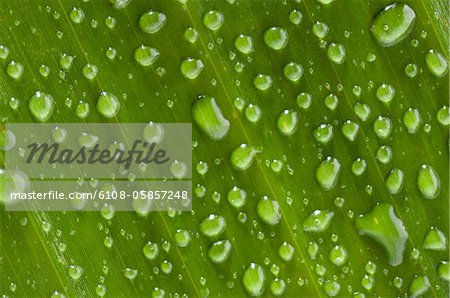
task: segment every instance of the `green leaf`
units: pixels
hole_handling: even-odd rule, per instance
[[[3,122],[80,122],[137,123],[182,122],[193,123],[193,212],[60,212],[7,212],[2,204],[0,215],[0,294],[7,296],[165,296],[266,296],[309,297],[365,295],[386,297],[422,294],[441,297],[448,296],[449,172],[448,143],[449,110],[448,41],[449,5],[443,0],[393,2],[348,0],[257,1],[143,0],[25,1],[1,0],[0,9],[0,116]],[[21,175],[0,171],[1,183],[20,183]],[[2,126],[1,147],[6,150],[15,142]],[[1,150],[2,169],[6,161]]]

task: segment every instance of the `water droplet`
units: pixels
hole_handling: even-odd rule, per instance
[[[417,65],[413,63],[410,63],[406,65],[404,71],[407,76],[411,78],[413,78],[417,75],[418,71],[418,67]]]
[[[332,297],[337,296],[340,290],[340,285],[338,282],[330,280],[326,280],[323,285],[323,288],[327,296]]]
[[[373,276],[365,274],[362,279],[361,281],[361,285],[368,291],[372,290],[375,285],[375,280]]]
[[[373,129],[378,138],[383,139],[387,139],[390,135],[392,131],[392,123],[390,119],[390,118],[383,116],[379,116],[375,121],[373,125]]]
[[[48,76],[50,72],[50,68],[46,65],[42,64],[39,68],[39,71],[40,75],[44,77],[48,77]]]
[[[316,178],[320,186],[325,190],[329,190],[333,189],[336,185],[338,180],[341,169],[340,161],[333,157],[329,156],[316,168]]]
[[[423,164],[419,170],[417,181],[418,188],[423,197],[427,199],[433,199],[437,197],[440,193],[440,180],[438,174],[432,166]]]
[[[120,103],[117,97],[113,94],[109,92],[103,91],[100,95],[98,99],[97,106],[97,111],[103,116],[107,118],[112,118],[116,116],[119,112],[120,108]]]
[[[252,53],[254,50],[253,42],[253,38],[251,36],[240,34],[235,40],[235,48],[242,53],[247,55],[248,54]]]
[[[298,119],[297,112],[293,110],[284,110],[280,115],[278,118],[277,122],[277,126],[281,134],[288,136],[292,135],[296,130],[297,129]]]
[[[257,213],[260,219],[264,222],[269,225],[275,225],[279,223],[282,217],[280,208],[278,202],[272,199],[271,199],[267,196],[263,196],[259,201],[257,205]]]
[[[108,16],[105,20],[105,24],[109,29],[113,29],[115,27],[116,23],[116,19],[110,16]]]
[[[88,117],[90,113],[90,108],[89,103],[81,101],[80,101],[77,106],[77,107],[75,111],[76,116],[82,119],[84,119]]]
[[[198,77],[202,71],[204,67],[203,63],[200,59],[196,59],[188,57],[181,64],[181,72],[186,78],[190,79],[194,79]]]
[[[146,141],[150,143],[160,143],[163,139],[165,134],[165,130],[163,126],[161,124],[157,123],[149,122],[144,128],[143,132],[143,136]]]
[[[355,140],[358,134],[359,130],[359,125],[356,123],[350,120],[346,120],[343,124],[341,129],[343,134],[348,140],[353,141]]]
[[[373,275],[375,274],[377,268],[376,264],[371,261],[368,261],[365,266],[365,269],[368,274]]]
[[[325,210],[315,210],[314,212],[309,215],[305,221],[302,226],[302,229],[306,232],[321,232],[325,230],[330,226],[332,218],[334,217],[334,213],[333,211]]]
[[[277,278],[275,278],[270,284],[270,289],[271,293],[275,296],[282,296],[284,293],[286,289],[286,283],[284,280]]]
[[[329,142],[333,137],[333,127],[329,124],[321,124],[319,127],[314,130],[313,135],[316,140],[321,143],[325,144]]]
[[[313,24],[312,31],[315,36],[320,39],[323,39],[328,35],[329,31],[329,27],[326,23],[318,21],[317,22]]]
[[[164,298],[166,297],[166,293],[164,289],[156,287],[155,287],[152,292],[151,297],[154,298]]]
[[[224,232],[226,228],[226,222],[224,217],[218,215],[212,214],[210,214],[207,218],[203,220],[200,226],[200,230],[202,234],[211,238],[213,238],[218,236]]]
[[[294,249],[294,247],[290,244],[285,241],[285,242],[282,243],[279,248],[278,251],[279,256],[285,261],[287,262],[293,259]]]
[[[83,74],[86,78],[91,80],[95,78],[96,77],[98,73],[98,69],[96,65],[91,64],[87,64],[83,69]]]
[[[198,31],[194,28],[190,27],[185,30],[184,37],[188,42],[193,44],[194,43],[197,41],[198,37]]]
[[[183,162],[176,160],[174,160],[171,165],[170,168],[170,172],[173,177],[177,179],[181,179],[185,177],[188,171],[188,169],[187,165]]]
[[[85,16],[84,12],[81,8],[73,7],[71,12],[70,13],[70,18],[72,22],[76,24],[80,24],[84,20]]]
[[[390,47],[402,41],[409,35],[413,28],[416,16],[414,10],[406,4],[400,3],[395,3],[385,7],[373,20],[370,29],[375,40],[380,46],[386,47]]]
[[[192,109],[193,118],[196,123],[205,134],[214,140],[219,140],[224,138],[227,134],[230,128],[230,124],[228,120],[224,117],[220,108],[216,103],[215,98],[208,96],[199,96],[195,102]]]
[[[265,287],[265,275],[263,267],[255,263],[251,263],[244,273],[242,281],[245,288],[247,292],[250,296],[260,296],[264,293]]]
[[[371,113],[371,111],[370,107],[366,104],[359,102],[354,105],[354,111],[357,117],[361,120],[365,122],[369,117]]]
[[[448,106],[449,105],[445,105],[441,108],[440,108],[438,112],[436,117],[439,123],[445,126],[448,126],[450,123],[450,110]]]
[[[383,145],[377,150],[377,154],[376,154],[378,161],[379,161],[384,164],[391,162],[393,156],[392,149],[388,146]]]
[[[423,276],[415,275],[410,284],[409,288],[410,296],[411,298],[415,298],[422,295],[429,290],[430,286],[430,284],[429,279],[425,276]]]
[[[211,246],[208,251],[208,255],[211,261],[216,264],[225,262],[228,258],[231,252],[232,246],[229,240],[222,240],[220,241],[214,242]]]
[[[4,59],[3,60],[7,58],[9,54],[10,51],[9,48],[3,45],[0,45],[0,59]]]
[[[450,266],[448,261],[441,261],[437,269],[439,277],[444,280],[448,282],[449,280],[450,282]]]
[[[239,208],[243,207],[246,203],[247,199],[247,195],[246,191],[236,186],[234,186],[234,187],[230,189],[227,195],[227,199],[230,204],[235,208]]]
[[[230,160],[233,167],[237,170],[238,170],[242,171],[247,169],[252,165],[254,158],[260,151],[254,148],[254,147],[244,143],[234,149],[231,155]]]
[[[361,235],[367,235],[383,245],[389,257],[389,265],[396,266],[402,262],[405,243],[408,238],[408,235],[402,221],[396,216],[392,205],[384,203],[378,204],[368,213],[358,216],[355,220],[355,227]]]
[[[396,194],[400,193],[403,188],[404,180],[404,175],[403,171],[397,168],[393,168],[390,172],[386,178],[385,183],[388,190],[391,194]]]
[[[141,16],[139,20],[139,28],[144,32],[152,34],[157,32],[161,30],[165,24],[167,20],[167,18],[165,14],[157,11],[148,11]]]
[[[378,88],[376,92],[376,95],[379,100],[385,103],[387,103],[391,101],[394,98],[395,94],[395,88],[391,85],[383,83]]]
[[[289,62],[284,68],[284,74],[287,79],[293,82],[297,82],[303,75],[303,69],[302,65],[299,64],[294,62]]]
[[[68,273],[69,275],[73,280],[77,280],[82,276],[84,271],[83,268],[77,265],[70,265],[68,269]]]
[[[424,248],[430,250],[440,250],[445,251],[447,246],[447,240],[445,234],[440,230],[435,227],[431,227],[430,230],[425,238],[423,245]]]
[[[445,57],[439,52],[433,49],[431,49],[426,53],[425,57],[426,63],[429,70],[432,74],[438,77],[443,77],[448,71],[448,64]]]
[[[268,89],[272,86],[273,82],[271,76],[262,74],[258,74],[254,79],[253,82],[255,87],[260,90],[263,91],[267,90]]]
[[[327,95],[324,102],[326,107],[331,110],[335,110],[337,107],[339,102],[339,98],[334,94],[331,94]]]
[[[264,40],[266,44],[266,45],[275,50],[280,50],[286,47],[286,46],[288,42],[288,32],[284,28],[278,27],[271,27],[264,32]]]
[[[105,285],[99,284],[98,284],[95,291],[98,296],[100,297],[104,297],[106,295],[107,289]]]
[[[245,110],[245,115],[247,120],[253,123],[255,123],[259,121],[261,117],[262,113],[262,111],[258,105],[254,104],[249,104]]]
[[[184,230],[178,229],[175,234],[174,237],[175,242],[178,247],[188,247],[191,241],[191,237],[188,231],[186,230]]]
[[[302,92],[298,94],[298,95],[296,98],[296,102],[298,106],[304,109],[308,109],[311,105],[312,101],[312,96],[310,93]]]
[[[130,268],[125,268],[123,272],[124,277],[130,280],[134,280],[138,275],[138,270]]]
[[[6,71],[8,75],[12,78],[17,80],[21,78],[23,74],[24,70],[24,68],[22,64],[18,62],[12,61],[7,65]]]
[[[344,247],[339,245],[335,245],[330,251],[329,255],[329,259],[334,265],[338,266],[342,266],[346,263],[348,258],[348,254]]]
[[[63,53],[60,57],[59,64],[61,68],[65,70],[69,70],[71,68],[74,58],[75,57],[67,54],[68,53]]]
[[[333,62],[337,64],[341,64],[345,61],[346,55],[345,47],[342,44],[331,42],[327,49],[327,55],[329,59]]]
[[[102,217],[106,220],[110,220],[114,217],[115,213],[115,209],[113,205],[104,203],[106,204],[102,205],[101,212]]]
[[[29,101],[28,107],[31,113],[36,120],[40,122],[44,122],[48,120],[52,115],[54,107],[54,101],[52,96],[48,94],[44,93],[40,91],[36,91]]]
[[[419,130],[421,122],[421,117],[419,111],[415,108],[408,108],[405,112],[403,116],[403,122],[409,134],[414,134]]]
[[[142,252],[147,259],[151,261],[155,259],[158,256],[159,252],[159,248],[157,244],[158,243],[155,243],[148,241],[144,246],[142,250]]]
[[[303,16],[301,12],[295,9],[290,12],[289,17],[290,22],[295,25],[299,25],[301,22],[303,18]]]
[[[111,60],[115,59],[115,58],[117,54],[117,50],[115,48],[109,47],[108,47],[105,53],[106,57]]]
[[[206,13],[203,18],[203,23],[205,27],[213,31],[216,31],[221,28],[223,24],[225,19],[223,14],[219,11],[214,10]]]
[[[155,48],[153,48],[148,46],[142,45],[136,49],[134,53],[134,57],[136,62],[143,66],[149,66],[153,64],[159,57],[160,56],[160,52]]]
[[[352,171],[354,175],[358,176],[362,175],[365,171],[367,166],[366,161],[363,159],[358,157],[352,164]]]

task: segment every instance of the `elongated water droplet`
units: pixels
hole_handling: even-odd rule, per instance
[[[141,16],[139,20],[139,28],[144,32],[153,34],[154,33],[158,32],[165,24],[167,20],[167,18],[165,14],[157,11],[148,11]]]
[[[206,13],[203,18],[203,23],[205,27],[213,31],[216,31],[221,28],[224,23],[225,19],[223,14],[219,11],[213,10]]]
[[[437,197],[440,193],[440,179],[437,173],[433,167],[429,165],[423,164],[419,170],[417,181],[418,188],[423,197],[427,199],[433,199]]]
[[[232,246],[229,240],[222,240],[220,241],[214,242],[208,251],[208,255],[210,259],[213,263],[221,263],[225,262],[228,258],[231,252]]]
[[[387,139],[390,135],[392,131],[392,123],[390,119],[390,118],[383,116],[379,116],[375,121],[373,125],[373,129],[377,137],[381,139]]]
[[[260,151],[254,148],[254,147],[247,144],[241,144],[241,145],[235,148],[232,152],[230,159],[232,166],[237,170],[238,170],[242,171],[247,169],[252,165],[254,158]]]
[[[376,42],[381,46],[386,47],[390,47],[402,41],[409,35],[413,28],[416,15],[413,9],[406,4],[400,3],[395,3],[385,7],[374,19],[372,22],[370,30]]]
[[[310,214],[303,224],[302,229],[306,232],[321,232],[325,230],[330,226],[334,213],[333,211],[325,210],[316,210],[311,214]]]
[[[222,139],[226,136],[228,132],[230,127],[230,123],[224,116],[220,108],[216,103],[215,98],[208,96],[200,96],[195,100],[192,110],[193,118],[196,123],[205,134],[214,140],[218,140]]]
[[[181,72],[186,78],[190,79],[194,79],[198,77],[202,71],[204,67],[203,63],[200,59],[196,59],[192,58],[189,57],[184,60],[181,65]]]
[[[447,240],[445,234],[440,230],[435,227],[431,227],[431,228],[426,237],[425,238],[423,245],[424,248],[430,250],[439,250],[443,251],[446,250],[447,244]]]
[[[224,217],[218,215],[212,214],[210,214],[207,218],[203,220],[200,226],[200,230],[202,234],[211,238],[213,238],[218,236],[224,232],[226,228],[226,222]]]
[[[403,122],[409,134],[414,134],[419,130],[421,122],[421,117],[419,111],[415,108],[408,108],[405,112],[403,116]]]
[[[298,120],[297,112],[293,110],[284,110],[280,115],[278,118],[277,122],[277,126],[281,134],[288,136],[293,134],[295,132],[297,128]]]
[[[263,196],[259,201],[257,205],[257,213],[260,219],[264,222],[269,225],[275,225],[279,223],[281,219],[281,213],[280,208],[278,202],[272,199],[271,199],[267,196]]]
[[[264,32],[264,40],[266,44],[266,45],[275,50],[280,50],[286,47],[286,46],[288,42],[288,32],[284,28],[278,27],[271,27]]]
[[[403,254],[406,240],[408,239],[408,234],[401,220],[396,215],[392,205],[384,203],[378,204],[368,213],[358,216],[355,221],[355,227],[361,235],[367,235],[369,236],[384,246],[389,258],[389,264],[393,266],[399,265],[403,260]]]
[[[150,47],[148,46],[142,45],[136,49],[134,53],[134,58],[136,62],[143,66],[149,66],[153,64],[159,57],[160,56],[160,52],[155,48]]]
[[[262,266],[254,263],[251,263],[244,273],[242,280],[244,286],[247,292],[251,296],[260,296],[264,293],[265,287],[265,274],[264,270]]]
[[[403,171],[397,168],[393,168],[390,172],[386,179],[385,183],[388,190],[391,194],[396,194],[400,193],[403,187],[404,181],[404,175]]]
[[[112,118],[116,116],[119,112],[120,110],[120,102],[117,97],[113,94],[109,92],[103,91],[100,95],[97,104],[97,111],[103,116],[107,118]]]
[[[446,58],[439,52],[433,49],[430,49],[426,54],[425,58],[427,66],[430,72],[434,75],[438,77],[443,77],[448,71],[448,64]]]
[[[320,186],[325,190],[329,190],[333,189],[336,185],[339,178],[340,173],[341,169],[340,161],[333,157],[329,156],[316,168],[316,178]]]
[[[419,297],[428,291],[430,287],[430,283],[428,277],[420,275],[415,275],[411,282],[409,287],[410,297],[413,298]]]
[[[44,93],[40,91],[36,91],[29,101],[28,107],[31,113],[36,120],[40,122],[44,122],[48,120],[52,115],[54,107],[54,101],[52,96],[48,94]]]

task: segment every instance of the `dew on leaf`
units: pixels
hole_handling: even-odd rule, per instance
[[[273,82],[272,77],[268,75],[263,74],[259,74],[254,78],[253,82],[254,86],[258,89],[262,91],[264,91],[268,89],[272,86]]]
[[[255,148],[254,147],[244,143],[234,149],[231,154],[230,159],[231,165],[237,170],[243,171],[244,170],[248,169],[252,164],[255,157],[257,153],[261,152]]]
[[[304,109],[308,109],[311,105],[312,101],[312,96],[310,93],[302,92],[298,94],[296,98],[296,102],[299,107]]]
[[[240,34],[235,40],[235,48],[242,53],[247,55],[253,52],[254,50],[253,42],[253,38],[251,36]]]
[[[304,222],[302,226],[303,231],[308,232],[321,232],[325,230],[330,226],[332,218],[334,217],[334,213],[333,211],[325,210],[316,210],[308,216]]]
[[[24,70],[24,68],[22,64],[18,62],[12,61],[7,65],[6,71],[8,75],[12,78],[17,80],[21,78],[23,74]]]
[[[379,116],[375,121],[373,125],[373,129],[376,135],[379,139],[387,139],[390,135],[392,131],[392,122],[390,118],[383,116]]]
[[[424,248],[430,250],[436,250],[445,251],[447,246],[447,240],[445,234],[440,230],[435,227],[431,227],[424,240],[423,245]]]
[[[420,127],[422,120],[419,112],[418,109],[414,108],[408,108],[405,112],[403,116],[403,123],[405,126],[409,134],[413,134],[417,133]]]
[[[203,22],[204,26],[210,30],[215,31],[219,30],[222,26],[224,24],[225,18],[222,12],[214,10],[213,10],[206,13],[203,18]]]
[[[217,241],[212,244],[208,251],[208,255],[210,259],[212,262],[217,264],[225,262],[228,258],[231,252],[232,246],[229,240],[221,240]]]
[[[271,27],[264,32],[264,40],[266,44],[266,45],[275,50],[280,50],[286,47],[288,42],[288,34],[287,30],[281,27]]]
[[[409,290],[410,296],[408,297],[415,298],[421,296],[429,290],[431,286],[428,277],[427,277],[423,275],[415,275],[412,280],[409,286]]]
[[[228,191],[227,198],[228,201],[233,207],[238,209],[243,207],[246,203],[247,199],[247,195],[246,191],[236,186],[234,186]]]
[[[105,91],[103,91],[100,95],[97,102],[97,111],[103,116],[107,118],[112,118],[116,116],[119,112],[120,110],[120,102],[117,97],[113,94],[109,92]]]
[[[134,58],[136,62],[143,66],[149,66],[153,64],[159,58],[160,54],[160,52],[155,48],[143,45],[141,45],[135,50],[134,54]]]
[[[393,168],[389,173],[385,181],[386,186],[389,192],[394,195],[400,193],[403,188],[404,182],[404,174],[402,170],[397,168]]]
[[[371,113],[371,111],[370,107],[366,104],[359,102],[354,105],[354,111],[356,115],[360,120],[365,122],[369,117]]]
[[[220,108],[217,104],[214,98],[209,96],[199,96],[195,101],[193,106],[192,111],[193,118],[195,122],[204,133],[209,137],[214,140],[219,140],[224,138],[227,134],[230,128],[230,123],[224,116]]]
[[[329,124],[321,124],[320,126],[313,131],[313,135],[316,140],[321,143],[324,144],[328,143],[333,137],[333,127]]]
[[[157,32],[163,28],[167,20],[167,18],[165,14],[157,11],[149,11],[141,15],[139,22],[139,27],[143,32],[152,34]]]
[[[294,62],[289,62],[291,63],[286,64],[283,70],[285,77],[289,80],[293,82],[297,82],[303,75],[303,69],[302,65],[299,64]]]
[[[437,77],[443,77],[448,71],[448,64],[446,58],[439,52],[433,49],[430,49],[426,54],[425,56],[426,64],[430,72]]]
[[[376,95],[379,100],[385,103],[389,103],[394,98],[395,94],[395,89],[392,85],[384,83],[377,88]]]
[[[345,61],[346,55],[345,47],[341,44],[332,42],[333,43],[330,43],[327,49],[327,55],[330,60],[331,61],[337,64],[341,64]]]
[[[440,193],[441,186],[440,185],[440,180],[439,176],[433,167],[425,164],[420,167],[418,174],[417,181],[418,188],[420,192],[425,199],[433,199],[437,197]]]
[[[36,91],[34,95],[29,99],[28,107],[31,113],[36,120],[40,122],[44,122],[48,120],[52,115],[54,107],[54,100],[52,96],[48,94],[44,93],[40,91]]]
[[[316,178],[320,186],[325,190],[329,190],[333,189],[336,185],[341,171],[341,165],[338,159],[333,157],[329,156],[316,168]]]
[[[254,263],[251,263],[244,273],[242,280],[245,289],[250,296],[260,296],[264,293],[265,287],[265,281],[266,279],[264,270],[262,266]]]
[[[289,136],[293,134],[296,131],[298,123],[298,119],[297,112],[293,110],[284,110],[280,115],[277,120],[277,125],[278,129],[282,135]]]
[[[348,140],[353,141],[355,140],[358,134],[359,130],[359,125],[356,123],[350,120],[346,120],[343,124],[341,129],[343,134]]]
[[[224,217],[214,214],[210,214],[208,217],[203,220],[200,226],[200,230],[202,234],[211,238],[217,237],[218,236],[224,232],[226,228],[226,222]]]
[[[269,225],[276,225],[280,222],[282,215],[281,216],[281,211],[279,205],[277,201],[272,199],[267,196],[263,196],[259,201],[257,205],[257,213],[259,218],[264,222]]]

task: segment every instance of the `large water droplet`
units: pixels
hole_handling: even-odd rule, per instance
[[[235,186],[231,189],[230,189],[227,195],[227,199],[230,204],[235,208],[239,208],[243,207],[246,203],[247,199],[247,195],[246,191],[236,186]]]
[[[11,61],[7,66],[6,71],[8,75],[12,78],[16,79],[16,80],[21,78],[23,74],[24,70],[24,68],[22,64],[14,61]]]
[[[331,61],[337,64],[341,64],[345,61],[346,55],[345,47],[342,44],[331,42],[327,49],[327,55],[330,60]]]
[[[190,233],[186,230],[178,229],[175,234],[174,237],[175,242],[178,247],[188,247],[191,241],[191,237]]]
[[[265,275],[263,267],[255,263],[251,263],[244,273],[242,281],[245,288],[247,292],[250,296],[261,296],[264,292],[265,288],[264,283],[265,285]]]
[[[303,75],[303,69],[302,65],[299,64],[294,62],[290,62],[285,66],[283,71],[286,78],[291,81],[293,82],[297,82]]]
[[[430,283],[428,277],[415,275],[411,282],[409,287],[410,297],[413,298],[419,297],[429,290],[430,286]]]
[[[370,107],[366,104],[359,102],[354,105],[354,111],[356,115],[360,120],[365,121],[368,119],[371,113],[371,111]]]
[[[325,210],[316,210],[311,214],[310,214],[303,224],[302,229],[307,232],[320,232],[325,230],[330,226],[334,213],[333,211]]]
[[[312,101],[312,96],[310,93],[302,92],[301,93],[300,92],[296,98],[296,101],[298,106],[304,109],[308,109],[311,105]]]
[[[321,124],[320,126],[313,131],[313,135],[316,140],[321,143],[325,144],[329,142],[332,139],[333,135],[333,127],[329,124]]]
[[[224,15],[219,11],[214,10],[206,13],[203,18],[203,23],[205,27],[213,31],[216,31],[221,28],[225,20]]]
[[[329,30],[329,27],[326,23],[318,21],[317,22],[313,24],[312,31],[314,35],[320,39],[324,39],[328,34]]]
[[[278,202],[272,199],[271,199],[267,196],[263,196],[259,201],[257,205],[257,213],[260,219],[267,224],[271,225],[275,225],[279,223],[282,217],[280,208]]]
[[[251,36],[240,34],[235,40],[235,46],[237,50],[246,55],[252,53],[254,50],[253,43],[253,39]]]
[[[150,11],[145,13],[140,17],[139,22],[139,26],[142,31],[148,33],[155,33],[159,31],[165,24],[167,20],[167,18],[165,14],[160,12],[154,11]]]
[[[383,139],[387,139],[390,135],[392,131],[392,123],[390,119],[390,118],[383,116],[379,116],[375,121],[373,125],[373,129],[378,138]]]
[[[448,105],[445,105],[441,108],[440,108],[438,112],[436,117],[439,123],[446,126],[450,125],[450,110]]]
[[[425,58],[427,66],[430,72],[434,75],[438,77],[443,77],[448,71],[448,64],[446,58],[439,52],[433,49],[430,49],[426,54]]]
[[[339,245],[336,245],[331,249],[329,254],[329,258],[332,263],[337,266],[342,266],[346,263],[348,258],[348,254],[344,247]]]
[[[258,89],[262,91],[264,91],[268,89],[272,86],[273,82],[271,76],[263,74],[259,74],[254,78],[253,82],[254,86]]]
[[[343,134],[348,140],[353,141],[356,139],[359,131],[359,125],[356,123],[350,120],[346,120],[343,124],[341,129]]]
[[[433,167],[429,165],[422,165],[419,171],[417,180],[417,184],[420,192],[424,198],[429,199],[433,199],[437,197],[440,193],[440,179],[437,173]]]
[[[158,58],[160,56],[160,52],[155,48],[153,48],[148,46],[142,45],[136,49],[134,53],[134,57],[136,62],[143,66],[149,66],[153,64]]]
[[[341,169],[340,161],[333,157],[329,156],[316,168],[316,178],[320,186],[325,190],[331,190],[336,186],[339,176]]]
[[[379,86],[376,92],[376,95],[379,100],[385,103],[387,103],[391,101],[394,98],[395,94],[395,89],[392,85],[384,83],[383,84]]]
[[[226,136],[228,132],[230,127],[230,123],[223,115],[221,110],[217,104],[214,98],[209,96],[200,96],[194,103],[192,110],[193,118],[196,123],[205,134],[214,140],[218,140],[222,139]]]
[[[69,275],[73,280],[77,280],[82,276],[84,271],[83,268],[77,265],[70,265],[68,269],[68,273]]]
[[[157,243],[155,243],[148,241],[144,246],[142,250],[142,252],[147,259],[151,261],[155,259],[158,256],[159,252],[159,248]]]
[[[326,280],[323,285],[323,288],[327,296],[332,297],[337,296],[340,290],[340,285],[338,282],[331,280]]]
[[[373,20],[370,29],[375,40],[380,46],[386,47],[390,47],[402,41],[409,35],[413,28],[416,16],[414,10],[406,4],[400,3],[395,3],[385,7]]]
[[[72,11],[70,13],[70,18],[72,22],[76,24],[80,24],[84,20],[85,16],[84,12],[81,8],[73,7]]]
[[[286,46],[288,42],[288,33],[284,28],[278,27],[271,27],[264,32],[264,40],[266,44],[266,45],[275,50],[280,50],[286,47]]]
[[[405,112],[403,116],[403,122],[409,134],[414,134],[419,130],[421,122],[421,117],[419,111],[415,108],[408,108]]]
[[[447,282],[450,281],[450,265],[448,261],[441,261],[437,269],[439,277]]]
[[[367,235],[383,245],[389,257],[389,265],[396,266],[402,262],[405,243],[408,238],[408,235],[403,223],[396,215],[392,205],[384,203],[378,204],[368,213],[358,216],[355,221],[355,227],[361,235]]]
[[[97,104],[97,111],[102,115],[107,118],[111,118],[116,116],[119,112],[120,108],[120,103],[117,97],[113,94],[109,92],[103,91],[100,95]]]
[[[54,106],[54,101],[52,96],[48,94],[44,93],[40,91],[36,91],[34,95],[30,99],[28,106],[31,113],[36,120],[40,122],[44,122],[48,120],[51,116],[53,112]]]
[[[280,246],[278,250],[278,253],[281,258],[286,262],[292,260],[294,252],[294,247],[290,244],[286,242],[283,242]]]

